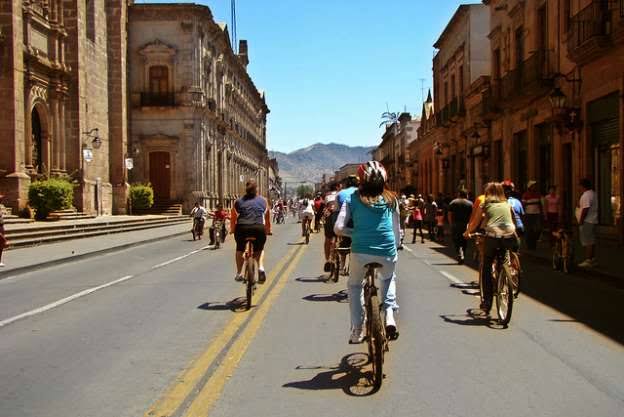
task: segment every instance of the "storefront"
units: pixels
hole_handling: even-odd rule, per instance
[[[589,103],[587,107],[587,120],[593,158],[592,162],[598,201],[599,219],[600,225],[614,227],[620,224],[622,215],[621,200],[621,153],[620,134],[619,130],[620,122],[619,93],[614,93]]]

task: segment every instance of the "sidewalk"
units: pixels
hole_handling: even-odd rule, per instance
[[[188,233],[190,238],[190,222],[175,225],[133,232],[98,236],[32,247],[21,248],[5,251],[3,255],[3,262],[7,266],[0,268],[0,279],[7,276],[32,271],[46,267],[128,248],[134,246]]]
[[[576,268],[585,273],[590,275],[594,274],[617,279],[624,280],[624,269],[619,261],[624,260],[624,249],[615,241],[603,239],[597,241],[596,254],[597,266],[590,268]],[[550,264],[552,261],[552,250],[545,233],[539,242],[536,250],[521,249],[522,253]],[[584,260],[585,254],[583,248],[575,235],[575,246],[574,250],[575,264],[578,264]]]

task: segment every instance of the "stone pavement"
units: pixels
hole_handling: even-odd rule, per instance
[[[0,279],[7,276],[30,271],[62,263],[93,256],[163,239],[170,237],[187,233],[191,239],[190,226],[190,222],[170,226],[131,232],[85,238],[39,246],[23,248],[5,251],[3,255],[3,260],[5,267],[0,268]]]

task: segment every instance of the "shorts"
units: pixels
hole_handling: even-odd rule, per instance
[[[332,239],[336,237],[336,235],[334,232],[334,226],[339,214],[336,210],[327,217],[325,222],[324,225],[324,230],[325,238],[328,239]]]
[[[236,243],[236,251],[241,252],[245,252],[246,238],[251,237],[256,238],[252,243],[254,252],[257,253],[262,251],[266,242],[267,237],[264,225],[260,224],[248,225],[244,225],[236,224],[234,236]]]
[[[584,223],[579,226],[579,239],[582,246],[585,247],[590,246],[595,244],[595,235],[596,225],[589,223]]]
[[[303,220],[307,218],[311,220],[314,218],[314,213],[308,212],[302,212],[300,216],[300,219]]]

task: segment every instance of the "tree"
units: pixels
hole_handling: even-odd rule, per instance
[[[313,187],[310,185],[304,184],[300,184],[296,189],[296,193],[298,198],[303,198],[312,196],[312,195],[314,191]]]
[[[393,112],[385,111],[387,112],[382,113],[381,117],[382,121],[379,126],[380,127],[384,125],[391,125],[398,122],[399,117],[401,113],[395,112],[397,113]]]

